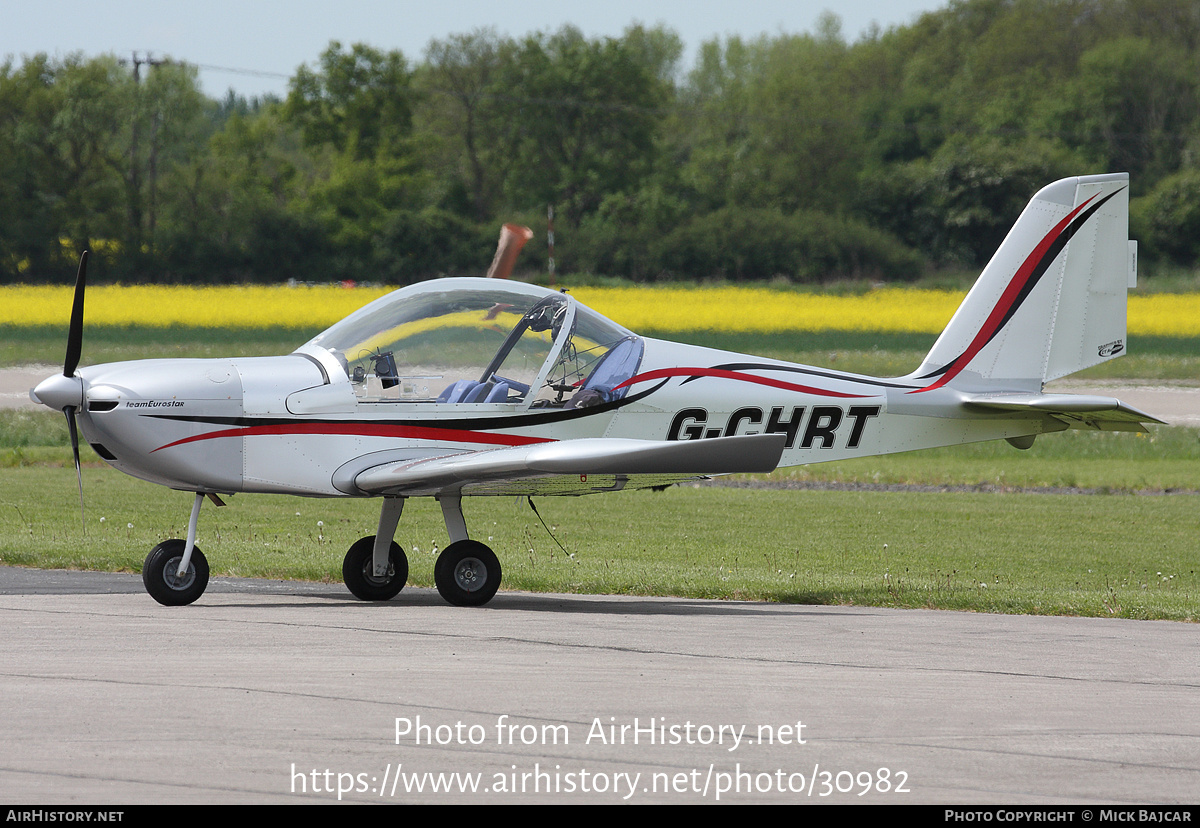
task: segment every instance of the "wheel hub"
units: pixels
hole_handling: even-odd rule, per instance
[[[363,570],[364,579],[372,585],[381,586],[385,586],[391,582],[395,574],[395,570],[394,565],[389,562],[387,569],[384,575],[376,575],[374,571],[374,565],[372,560],[368,560],[364,565]]]
[[[163,570],[163,579],[165,584],[175,590],[186,590],[194,583],[196,575],[194,566],[190,563],[187,569],[182,577],[178,575],[178,568],[183,556],[177,556],[170,559],[166,564]]]
[[[459,562],[454,570],[454,578],[457,585],[466,592],[475,592],[482,588],[487,582],[487,568],[478,558],[468,557]]]

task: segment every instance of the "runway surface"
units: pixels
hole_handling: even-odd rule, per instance
[[[143,594],[139,576],[0,568],[0,723],[0,799],[31,804],[320,803],[349,802],[580,803],[825,802],[1008,804],[1196,803],[1200,785],[1200,626],[1176,623],[619,597],[501,593],[485,609],[450,608],[432,590],[408,589],[390,603],[355,602],[342,586],[216,578],[197,605],[163,608]]]

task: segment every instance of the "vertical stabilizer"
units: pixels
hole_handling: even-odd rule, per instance
[[[931,389],[952,383],[963,388],[1005,385],[1028,388],[1124,354],[1126,343],[1126,297],[1134,265],[1133,245],[1128,240],[1128,174],[1121,173],[1067,178],[1046,186],[1033,197],[913,377],[925,380]]]

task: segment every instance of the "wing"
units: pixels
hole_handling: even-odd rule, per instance
[[[354,479],[354,486],[364,493],[415,496],[454,492],[464,494],[579,494],[663,485],[716,474],[770,472],[779,464],[786,440],[785,434],[765,434],[686,441],[661,441],[597,438],[569,440],[386,463],[361,471]]]
[[[1014,413],[1031,413],[1049,415],[1064,423],[1069,427],[1119,431],[1146,431],[1142,423],[1164,424],[1164,422],[1114,398],[1089,395],[1055,394],[978,394],[968,396],[963,405],[970,409]]]

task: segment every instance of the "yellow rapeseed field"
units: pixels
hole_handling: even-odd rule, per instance
[[[590,287],[571,290],[576,299],[632,330],[669,333],[697,330],[765,333],[832,330],[936,334],[942,330],[963,298],[961,292],[915,289],[885,288],[854,296],[838,296],[762,288],[646,287],[608,288]],[[325,327],[387,292],[388,288],[298,287],[215,287],[97,286],[87,290],[86,324],[108,326],[130,325],[251,328],[286,327],[311,331]],[[1131,335],[1193,337],[1200,335],[1200,293],[1130,295],[1128,325]],[[9,286],[0,288],[0,326],[67,325],[72,288]]]
[[[87,288],[85,323],[108,326],[159,326],[257,328],[284,327],[303,329],[323,328],[385,293],[388,289],[349,289],[338,287],[288,287],[264,286],[242,287],[97,286]],[[0,288],[0,324],[33,325],[65,325],[69,319],[73,288],[15,286]]]

